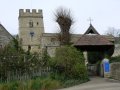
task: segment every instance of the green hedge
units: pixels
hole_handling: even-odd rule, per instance
[[[55,57],[54,57],[50,60],[50,64],[53,70],[53,73],[56,73],[61,75],[62,77],[62,75],[66,77],[67,78],[73,79],[74,77],[74,79],[77,78],[83,79],[84,78],[88,78],[87,72],[85,64],[85,63],[84,59],[85,60],[82,52],[77,50],[75,47],[71,46],[63,46],[61,47],[56,49],[56,52]]]
[[[120,56],[115,56],[117,57],[111,57],[110,59],[110,63],[116,62],[120,62]]]

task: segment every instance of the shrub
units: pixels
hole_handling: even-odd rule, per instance
[[[77,64],[73,66],[73,74],[74,78],[79,78],[81,80],[88,79],[87,75],[86,68],[83,64],[77,63]]]
[[[75,47],[71,46],[63,46],[61,47],[56,49],[56,53],[55,57],[52,58],[50,64],[51,62],[51,66],[53,69],[53,71],[59,74],[64,76],[69,79],[70,78],[84,78],[86,77],[87,79],[87,71],[85,65],[83,53],[77,50]]]
[[[15,76],[17,70],[17,74],[21,74],[19,75],[23,74],[21,75],[28,73],[26,74],[31,74],[32,69],[33,70],[37,70],[41,67],[47,67],[48,63],[47,64],[49,57],[46,51],[43,54],[43,55],[40,53],[29,53],[29,54],[23,51],[18,42],[16,39],[13,39],[10,43],[3,48],[0,48],[0,61],[1,65],[0,66],[0,74],[1,82],[5,82],[9,76],[10,75],[14,73]],[[14,78],[13,79],[14,81]]]
[[[117,57],[111,57],[110,59],[110,63],[116,62],[120,62],[120,56],[115,56]]]

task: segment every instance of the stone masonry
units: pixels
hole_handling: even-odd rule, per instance
[[[23,48],[26,52],[28,49],[28,47],[31,48],[31,52],[38,52],[42,49],[40,48],[41,46],[41,41],[40,43],[41,39],[42,33],[44,33],[44,29],[43,20],[42,10],[40,10],[36,11],[36,9],[32,9],[32,11],[29,10],[31,9],[26,9],[25,11],[22,9],[20,9],[19,12],[19,37]]]
[[[56,33],[46,33],[44,32],[43,17],[42,10],[38,10],[38,11],[35,9],[31,9],[33,10],[28,9],[24,10],[25,9],[20,9],[19,12],[19,36],[22,47],[26,52],[29,49],[27,48],[31,48],[31,52],[41,52],[45,49],[47,49],[49,55],[53,57],[55,54],[55,52],[56,48],[60,46],[60,43],[58,38],[58,34]],[[71,34],[71,43],[75,44],[74,43],[83,35],[81,34]],[[108,36],[104,36],[108,39],[110,38],[110,42],[112,38]]]
[[[111,63],[111,67],[110,74],[111,78],[118,80],[120,80],[120,62],[113,62],[115,63]]]

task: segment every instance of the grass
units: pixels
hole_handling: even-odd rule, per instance
[[[26,81],[19,81],[7,83],[0,84],[0,90],[53,90],[61,87],[61,85],[59,81],[55,80],[52,80],[49,78],[40,79],[42,78],[35,78],[37,79]]]
[[[17,81],[6,83],[1,83],[0,86],[0,90],[55,90],[59,88],[63,88],[68,87],[75,85],[80,84],[84,82],[86,82],[89,80],[76,80],[78,79],[74,80],[76,79],[63,80],[59,80],[53,79],[50,77],[44,78],[46,77],[42,78],[44,77],[38,77],[36,78],[31,80],[25,81]]]
[[[80,79],[76,80],[78,79],[74,80],[76,79],[72,79],[70,80],[66,80],[63,84],[62,86],[65,88],[69,87],[83,83],[88,82],[86,81],[90,81],[88,79],[84,80],[78,80]]]

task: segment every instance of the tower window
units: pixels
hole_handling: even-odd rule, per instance
[[[31,40],[32,41],[34,34],[34,32],[30,32]]]
[[[29,27],[32,28],[33,26],[33,21],[30,21],[29,23]]]
[[[38,21],[37,24],[38,25],[39,25]]]
[[[31,37],[33,37],[34,36],[34,32],[30,32]]]

